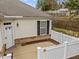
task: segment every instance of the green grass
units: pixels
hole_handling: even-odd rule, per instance
[[[71,31],[72,30],[67,30],[62,28],[58,28],[54,27],[53,30],[64,33],[65,34],[77,37],[79,37],[79,32]]]

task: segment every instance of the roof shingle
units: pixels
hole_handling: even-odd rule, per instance
[[[32,7],[18,0],[0,0],[0,12],[4,14],[4,15],[11,16],[19,16],[32,17],[49,17],[49,15],[43,12]]]

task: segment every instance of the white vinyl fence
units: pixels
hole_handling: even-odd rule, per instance
[[[44,48],[40,48],[39,46],[38,50],[38,59],[66,59],[74,56],[79,55],[79,42],[73,42],[71,43],[66,43],[55,46],[48,47]]]
[[[6,56],[2,56],[2,58],[0,55],[0,59],[12,59],[12,54],[7,54]]]
[[[53,31],[51,36],[54,36],[50,38],[52,38],[61,43],[61,44],[58,45],[55,45],[55,46],[45,47],[45,48],[38,47],[37,52],[38,53],[38,56],[37,57],[38,57],[38,59],[67,59],[71,57],[72,57],[77,55],[79,55],[79,41],[78,38],[75,38],[76,37],[69,36],[64,34]],[[62,36],[63,36],[63,37]],[[65,36],[65,37],[64,37]],[[61,38],[62,37],[62,38]]]
[[[69,42],[73,42],[77,40],[79,40],[79,38],[78,38],[64,34],[60,32],[57,32],[52,30],[51,36],[51,40],[52,39],[60,43],[64,43],[65,41]]]

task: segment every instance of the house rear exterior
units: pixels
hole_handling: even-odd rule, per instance
[[[28,37],[32,37],[42,35],[49,35],[51,31],[51,22],[50,17],[52,16],[50,16],[45,13],[30,6],[25,4],[18,0],[0,0],[0,50],[4,43],[5,45],[6,43],[6,47],[7,49],[13,46],[14,44],[15,46],[15,41],[14,43],[15,39],[25,38]]]

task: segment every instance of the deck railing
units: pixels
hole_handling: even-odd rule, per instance
[[[69,42],[73,42],[77,40],[79,40],[79,38],[71,36],[64,34],[61,32],[57,32],[52,30],[51,33],[51,39],[55,40],[61,43],[64,43],[65,41]]]
[[[0,59],[13,59],[11,52],[10,54],[8,54],[5,56],[0,56]]]
[[[43,48],[39,47],[38,47],[37,51],[38,55],[37,58],[40,59],[67,59],[74,56],[79,55],[79,42],[78,38],[77,38],[70,36],[57,32],[53,31],[51,36],[53,36],[51,38],[56,40],[57,41],[61,43],[61,44],[53,46]]]
[[[55,46],[48,47],[44,48],[39,47],[38,50],[38,59],[66,59],[74,56],[79,55],[79,42],[74,42],[70,43],[66,43]]]

